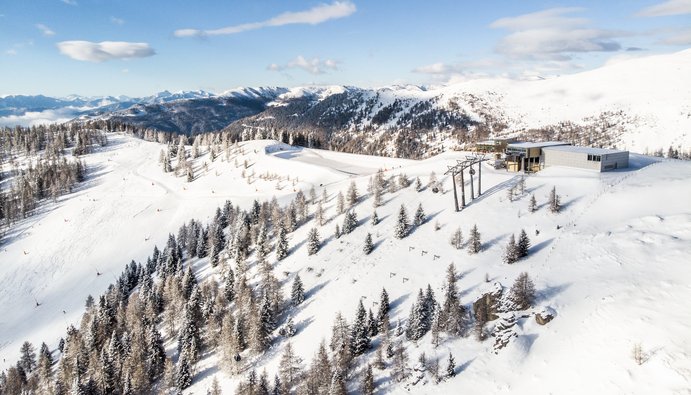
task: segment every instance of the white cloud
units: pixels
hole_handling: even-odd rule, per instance
[[[309,59],[304,58],[301,54],[294,59],[290,61],[285,65],[281,65],[274,63],[268,66],[267,69],[271,71],[282,71],[288,69],[301,69],[313,75],[324,74],[327,70],[338,70],[338,62],[331,59],[322,60],[316,57]]]
[[[111,23],[121,26],[125,24],[125,20],[117,17],[111,16],[110,19]]]
[[[280,26],[292,24],[305,24],[316,25],[332,19],[338,19],[352,15],[356,10],[356,6],[349,1],[336,1],[330,4],[321,4],[305,11],[291,12],[286,12],[264,21],[237,25],[216,29],[209,30],[189,29],[180,29],[175,31],[174,35],[178,37],[198,37],[235,34],[246,31],[260,29],[265,27]]]
[[[66,122],[77,117],[77,108],[69,107],[52,110],[46,110],[39,112],[27,112],[21,115],[11,115],[3,117],[0,117],[0,127],[12,127],[17,125],[24,126],[34,126],[43,124],[58,123]]]
[[[651,6],[644,8],[635,15],[648,17],[667,16],[676,15],[691,14],[691,0],[670,0]]]
[[[37,29],[39,29],[42,33],[46,37],[55,35],[56,33],[48,27],[45,25],[40,23],[35,25]]]
[[[57,44],[61,53],[75,60],[95,62],[101,62],[116,59],[127,59],[149,57],[155,54],[154,49],[150,47],[148,43],[116,42],[106,41],[98,43],[86,41],[64,41]]]
[[[668,45],[681,45],[679,46],[691,45],[691,29],[681,29],[659,40],[658,43]]]
[[[566,61],[570,60],[573,53],[592,52],[606,52],[617,51],[621,49],[621,45],[613,39],[626,34],[624,33],[590,27],[588,19],[570,16],[583,9],[577,8],[554,8],[533,13],[512,17],[502,18],[492,23],[489,27],[507,29],[510,33],[500,40],[496,47],[496,51],[513,59],[533,59]]]
[[[61,0],[63,3],[74,6],[77,6],[78,4],[76,0]]]
[[[9,56],[13,56],[17,55],[17,50],[12,48],[5,51],[5,54]]]

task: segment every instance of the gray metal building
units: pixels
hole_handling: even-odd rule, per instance
[[[629,151],[573,146],[553,146],[542,148],[545,167],[556,166],[564,166],[588,169],[602,172],[622,168],[628,167],[629,163]]]

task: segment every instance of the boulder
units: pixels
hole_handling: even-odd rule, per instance
[[[553,319],[555,315],[556,315],[554,310],[548,307],[545,307],[535,313],[535,318],[536,322],[540,325],[545,325]]]

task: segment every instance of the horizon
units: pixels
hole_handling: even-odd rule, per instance
[[[153,1],[145,11],[130,1],[108,4],[93,0],[44,0],[29,2],[14,0],[0,5],[0,74],[0,96],[40,94],[53,97],[149,96],[164,91],[176,92],[201,90],[218,94],[237,87],[353,86],[370,88],[393,85],[437,86],[481,78],[535,79],[588,71],[620,59],[681,51],[691,46],[691,0],[640,0],[616,4],[603,4],[593,1],[581,2],[576,6],[540,1],[516,3],[505,1],[489,5],[443,1],[430,6],[408,1],[395,4],[372,4],[356,1],[310,1],[288,4],[277,1],[243,4],[212,3],[200,10],[192,3]]]

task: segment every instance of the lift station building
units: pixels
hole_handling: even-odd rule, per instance
[[[550,141],[548,142],[523,142],[506,144],[505,159],[507,171],[514,171],[535,172],[546,167],[555,166],[565,166],[600,171],[606,171],[628,167],[629,157],[629,151],[573,146],[566,142]]]

